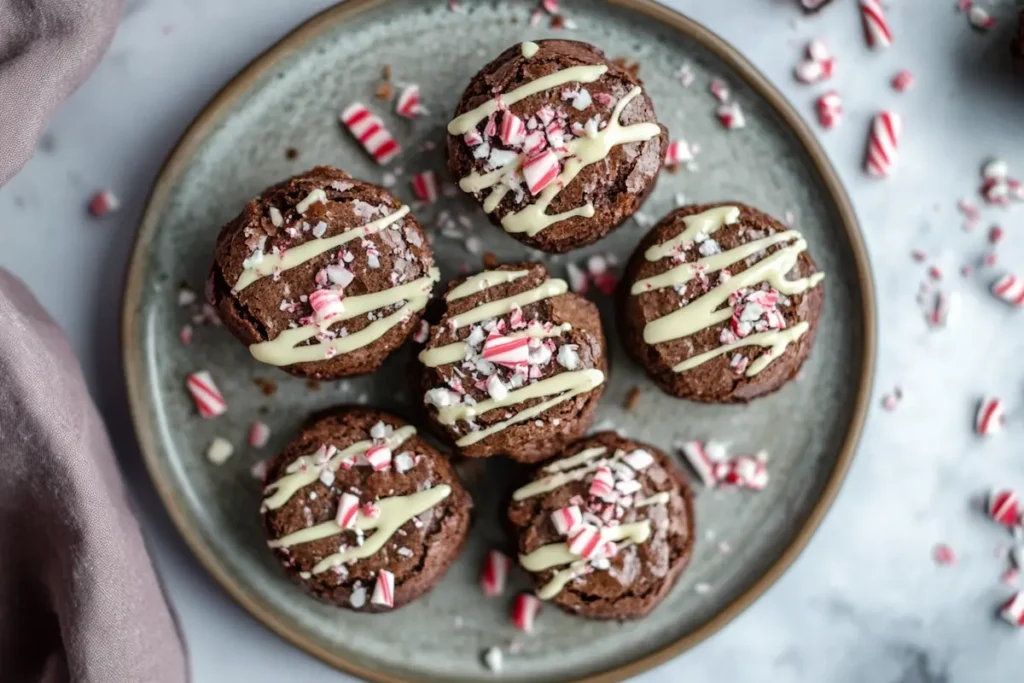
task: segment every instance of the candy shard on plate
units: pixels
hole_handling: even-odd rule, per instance
[[[345,108],[340,115],[340,119],[346,127],[378,164],[385,165],[394,159],[401,151],[401,147],[384,125],[382,120],[367,109],[362,103],[356,102]]]
[[[118,198],[110,189],[97,192],[91,199],[88,207],[89,211],[94,217],[101,218],[109,214],[117,211],[120,207],[120,202]]]
[[[1003,605],[1000,610],[1000,615],[1002,619],[1011,624],[1018,627],[1024,626],[1024,592],[1018,592],[1007,601]]]
[[[411,84],[404,87],[400,93],[396,101],[396,113],[405,118],[414,119],[424,112],[421,102],[419,85]]]
[[[1024,306],[1024,278],[1011,274],[1006,274],[993,283],[991,290],[993,295],[1003,301],[1016,307]]]
[[[515,627],[519,630],[528,633],[533,631],[536,616],[541,608],[541,600],[534,595],[529,593],[520,593],[514,600],[512,611],[512,620]]]
[[[208,371],[202,370],[187,376],[186,386],[202,418],[215,418],[227,411],[227,404]]]
[[[485,558],[480,577],[481,589],[486,597],[493,597],[500,596],[504,591],[511,563],[511,559],[503,553],[497,550],[489,550]]]
[[[215,465],[221,465],[229,459],[233,454],[234,448],[231,442],[221,437],[215,437],[208,446],[206,454],[208,460]]]
[[[250,446],[257,448],[261,448],[266,445],[269,439],[271,431],[268,425],[260,421],[254,421],[250,426],[248,434],[248,442]]]
[[[429,170],[416,174],[411,181],[413,191],[417,199],[425,202],[432,203],[436,202],[439,192],[439,183],[436,172]]]
[[[1019,514],[1018,499],[1014,492],[1008,490],[992,491],[988,496],[987,505],[987,510],[988,516],[998,523],[1008,527],[1012,527],[1016,525],[1020,518]]]

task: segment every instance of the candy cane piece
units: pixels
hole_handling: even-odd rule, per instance
[[[480,578],[481,589],[486,597],[496,597],[503,593],[511,563],[510,558],[497,550],[492,550],[486,555]]]
[[[1014,492],[1007,490],[994,491],[989,495],[987,503],[987,512],[989,517],[995,521],[1005,526],[1012,527],[1016,524],[1019,518],[1019,509],[1017,496]]]
[[[1012,274],[1006,274],[993,284],[991,290],[993,295],[1005,302],[1017,307],[1024,306],[1024,278],[1018,277]]]
[[[436,202],[439,192],[439,183],[436,172],[429,170],[417,174],[412,178],[411,183],[413,191],[417,199],[430,203]]]
[[[882,111],[874,117],[868,143],[865,167],[867,172],[872,176],[883,177],[890,175],[896,158],[903,125],[902,118],[899,114],[888,111]]]
[[[393,573],[382,568],[378,573],[374,589],[370,603],[390,608],[394,607],[394,586],[395,578]]]
[[[975,424],[975,429],[976,433],[982,436],[988,436],[999,433],[1002,429],[1005,416],[1005,408],[1002,400],[994,397],[986,397],[980,404],[976,415]]]
[[[528,633],[532,632],[536,616],[540,610],[542,604],[539,598],[531,594],[525,593],[517,595],[513,604],[512,615],[512,621],[515,627],[521,631]]]
[[[890,46],[893,42],[891,32],[883,9],[879,0],[860,0],[859,4],[863,20],[866,40],[869,46],[876,49]]]
[[[378,164],[385,165],[395,158],[402,151],[399,145],[377,116],[370,112],[363,104],[356,102],[343,110],[340,116],[343,123]]]
[[[226,412],[227,404],[208,371],[203,370],[192,374],[187,377],[186,386],[202,418],[214,418]]]

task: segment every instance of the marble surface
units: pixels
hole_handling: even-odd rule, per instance
[[[764,597],[720,633],[676,660],[636,679],[649,683],[681,680],[879,682],[974,682],[1012,679],[1024,654],[1024,636],[993,617],[999,605],[1014,590],[998,580],[1007,563],[995,550],[1013,540],[979,512],[978,497],[994,485],[1024,488],[1019,442],[1024,432],[1024,364],[1018,359],[1024,314],[1003,306],[986,292],[990,281],[1005,268],[1024,271],[1023,209],[989,209],[976,232],[963,232],[955,200],[975,194],[980,161],[996,153],[1024,172],[1024,136],[1020,135],[1024,85],[1004,69],[1012,4],[992,8],[998,24],[990,34],[974,34],[948,1],[893,0],[889,11],[897,42],[886,52],[870,53],[864,47],[854,2],[837,0],[819,16],[805,21],[789,2],[680,0],[670,3],[733,42],[809,117],[815,89],[794,83],[790,73],[806,39],[824,36],[840,60],[835,86],[844,96],[846,117],[840,128],[821,137],[851,194],[866,234],[879,294],[880,351],[874,403],[858,456],[835,506],[805,553]],[[0,223],[7,239],[0,264],[24,278],[67,333],[82,360],[90,387],[108,421],[157,561],[182,624],[196,682],[339,681],[347,678],[283,642],[234,605],[193,560],[162,511],[140,462],[125,405],[119,354],[119,293],[137,219],[162,159],[195,114],[228,78],[303,18],[330,4],[328,0],[236,2],[130,0],[112,49],[88,83],[62,108],[26,169],[0,192]],[[886,182],[867,179],[860,171],[867,121],[879,107],[893,107],[907,118],[898,173]],[[944,271],[943,287],[962,293],[960,318],[949,329],[929,330],[915,298],[926,268],[910,259],[911,249],[924,249]],[[976,401],[985,393],[1003,396],[1010,410],[1005,433],[982,441],[970,431]],[[1000,220],[1008,234],[998,250],[1000,265],[963,279],[957,271],[986,253],[985,230]],[[85,216],[84,205],[93,190],[112,187],[125,203],[120,213],[98,222]],[[900,67],[913,70],[918,85],[905,95],[892,92],[887,81]],[[956,567],[937,567],[930,554],[940,541],[950,544],[959,555]],[[897,384],[907,395],[892,414],[879,409],[881,396]]]

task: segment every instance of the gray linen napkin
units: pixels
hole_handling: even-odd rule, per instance
[[[141,532],[128,502],[108,438],[72,352],[61,332],[19,280],[0,270],[0,681],[15,683],[21,681],[107,683],[177,683],[187,680],[185,659],[176,629],[143,543]]]
[[[180,640],[125,493],[108,438],[70,347],[57,327],[19,280],[0,269],[0,681],[7,683],[35,682],[46,683],[181,683],[188,678]],[[32,156],[38,135],[59,103],[83,80],[106,49],[117,25],[122,0],[0,0],[0,187]]]

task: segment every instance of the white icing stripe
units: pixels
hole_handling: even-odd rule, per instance
[[[465,360],[469,346],[464,342],[460,341],[431,349],[426,349],[419,354],[418,359],[427,367],[437,367]],[[515,332],[504,336],[510,339],[514,339],[526,337],[535,338],[546,338],[559,337],[562,333],[572,329],[571,324],[565,323],[546,330],[542,325],[535,325],[524,331]]]
[[[606,453],[607,449],[603,447],[589,448],[576,455],[556,462],[542,471],[554,473],[550,476],[536,480],[516,490],[513,494],[513,501],[520,501],[538,495],[550,492],[570,482],[581,480],[589,473],[599,468],[602,464],[619,460],[623,453],[618,452],[610,458],[594,462],[590,461]]]
[[[447,498],[451,493],[451,486],[442,484],[418,493],[403,497],[386,498],[376,501],[375,505],[380,509],[380,514],[375,518],[366,518],[359,512],[357,524],[363,530],[375,529],[374,533],[364,540],[362,545],[356,545],[324,558],[313,568],[312,573],[317,574],[351,561],[365,558],[377,553],[399,528],[416,516],[425,512]]]
[[[491,435],[499,432],[515,424],[520,423],[538,416],[550,408],[583,393],[590,391],[600,385],[604,380],[604,374],[599,370],[591,369],[576,373],[579,377],[578,384],[564,393],[518,413],[511,418],[481,430],[470,432],[456,441],[456,445],[462,447],[471,445]]]
[[[301,488],[318,480],[321,472],[325,470],[336,471],[342,463],[364,453],[373,445],[372,441],[367,440],[354,443],[339,451],[321,466],[316,461],[314,454],[299,457],[286,468],[286,475],[267,485],[263,493],[270,494],[263,502],[263,509],[272,510],[280,508]],[[414,426],[406,425],[395,430],[383,440],[388,448],[394,450],[417,432]]]
[[[643,333],[645,342],[651,345],[688,337],[732,318],[731,306],[722,307],[735,292],[766,282],[785,295],[799,294],[822,282],[824,274],[816,273],[806,278],[790,280],[785,277],[796,266],[800,253],[806,250],[807,244],[798,231],[784,231],[696,261],[679,265],[661,274],[636,282],[630,292],[635,295],[677,285],[685,285],[700,273],[719,271],[758,254],[777,244],[792,242],[729,278],[701,296],[678,309],[646,324]],[[673,367],[674,372],[683,372],[738,348],[755,345],[770,348],[749,365],[745,376],[754,377],[785,351],[786,347],[805,333],[810,326],[803,322],[789,328],[756,333],[689,358]],[[739,219],[740,211],[736,206],[723,206],[683,218],[686,228],[674,238],[645,250],[645,259],[653,262],[674,254],[700,234],[709,235]]]
[[[694,279],[699,272],[709,273],[719,271],[779,243],[801,239],[801,234],[795,231],[785,231],[751,242],[739,246],[733,249],[707,257],[701,258],[693,262],[681,264],[661,274],[638,281],[631,287],[631,293],[636,294],[685,284]]]
[[[502,107],[510,106],[532,95],[572,82],[591,83],[599,79],[607,70],[606,65],[592,65],[570,67],[545,76],[489,100],[478,107],[457,117],[448,124],[448,133],[452,135],[462,135],[474,129],[476,125],[498,110],[500,101]]]
[[[472,404],[461,403],[457,405],[438,408],[437,420],[443,425],[450,425],[462,420],[470,420],[494,410],[537,398],[570,390],[591,380],[589,373],[601,371],[583,370],[584,371],[563,372],[548,378],[508,392],[501,400],[489,399]]]
[[[260,262],[242,272],[232,289],[236,292],[241,291],[256,281],[274,273],[292,269],[332,249],[340,246],[350,241],[372,235],[398,221],[409,213],[409,207],[404,205],[400,209],[387,216],[328,238],[315,239],[290,248],[279,254],[265,254]]]
[[[255,359],[271,365],[280,366],[321,360],[358,349],[374,342],[415,312],[423,309],[427,305],[433,284],[441,277],[438,268],[431,268],[427,276],[411,282],[374,293],[342,298],[343,312],[327,321],[327,326],[406,300],[405,304],[396,311],[372,322],[362,330],[331,340],[303,346],[299,345],[319,334],[323,328],[320,324],[314,323],[283,331],[272,340],[251,345],[249,350]]]
[[[510,297],[483,304],[450,319],[449,323],[452,329],[457,329],[489,319],[508,314],[516,307],[522,307],[549,298],[563,294],[568,291],[568,284],[562,279],[552,279],[544,282],[537,287]]]
[[[563,565],[568,565],[567,569],[557,572],[550,581],[537,591],[537,595],[540,599],[549,600],[558,594],[568,582],[577,576],[586,566],[586,562],[570,552],[567,543],[557,543],[543,546],[519,558],[521,566],[528,571],[535,573]],[[649,519],[602,529],[602,539],[606,542],[625,541],[624,545],[645,543],[651,536],[651,527]]]
[[[624,126],[620,123],[621,114],[628,103],[641,94],[642,90],[637,86],[617,103],[606,127],[592,137],[575,138],[567,144],[567,151],[556,154],[564,161],[560,175],[540,193],[535,202],[505,216],[501,222],[508,233],[524,233],[531,236],[554,224],[575,216],[593,217],[595,208],[590,203],[560,214],[548,215],[547,210],[559,193],[575,179],[584,168],[605,159],[615,146],[633,142],[642,142],[658,136],[662,130],[657,124],[643,123]],[[460,181],[460,188],[467,192],[477,192],[489,188],[494,188],[483,204],[484,212],[493,212],[509,189],[504,181],[518,170],[526,156],[520,153],[516,161],[500,169],[485,174],[471,173]]]
[[[509,283],[517,280],[529,274],[527,270],[514,271],[504,270],[496,270],[492,271],[484,271],[468,278],[462,283],[451,290],[445,297],[445,301],[452,302],[473,295],[496,285]]]
[[[525,42],[521,44],[521,53],[523,57],[528,59],[533,57],[539,49],[539,45],[533,42]]]
[[[796,264],[799,254],[806,249],[806,242],[801,238],[791,245],[779,250],[753,265],[731,277],[725,282],[683,307],[647,324],[644,330],[644,341],[649,345],[686,337],[731,317],[731,309],[718,310],[721,305],[727,302],[731,294],[741,289],[751,287],[765,281],[781,292],[788,294],[800,293],[820,282],[823,277],[820,273],[797,280],[788,280],[784,277]]]
[[[638,501],[634,503],[633,508],[639,508],[657,505],[665,505],[669,503],[671,496],[669,492],[659,492],[659,493]]]
[[[684,243],[692,242],[698,233],[709,235],[725,226],[736,223],[740,214],[739,208],[735,206],[722,206],[712,208],[700,213],[684,217],[683,221],[686,228],[677,236],[663,243],[655,245],[647,249],[644,254],[647,261],[656,261],[672,254]]]

